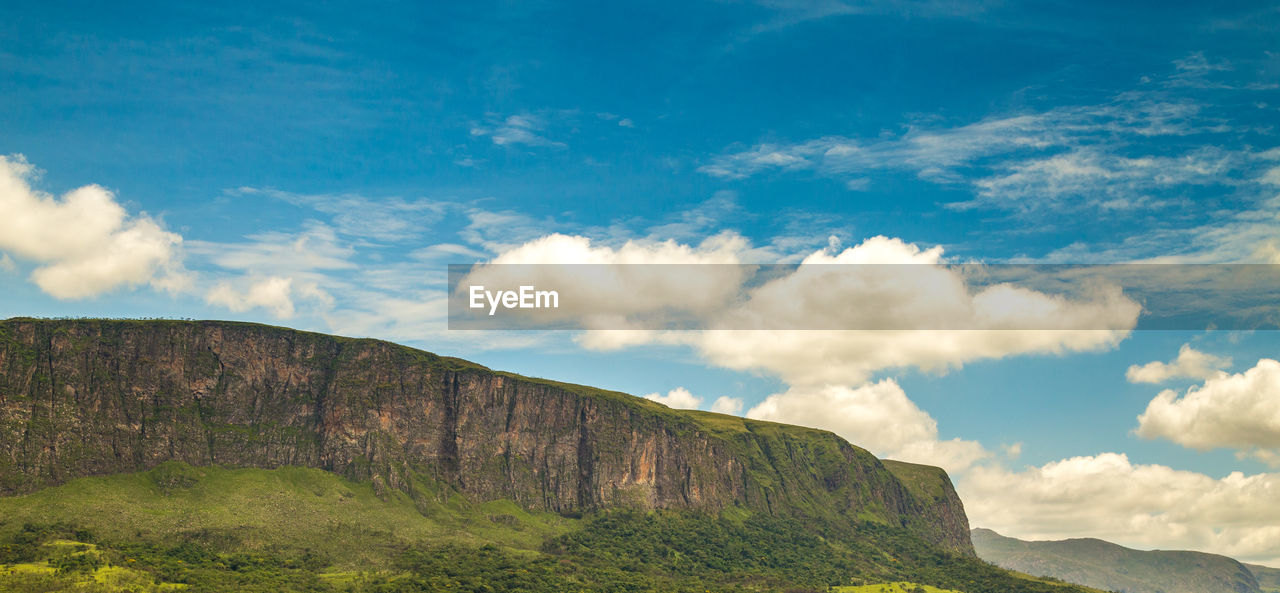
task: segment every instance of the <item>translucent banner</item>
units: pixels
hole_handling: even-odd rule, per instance
[[[1184,330],[1268,330],[1280,328],[1280,266],[1261,264],[1220,265],[1164,264],[1068,265],[1051,264],[466,264],[449,266],[449,328],[459,330],[1107,330],[1157,329]]]

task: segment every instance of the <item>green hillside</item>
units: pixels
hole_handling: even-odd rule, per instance
[[[1280,593],[1280,569],[1260,565],[1250,564],[1244,564],[1254,575],[1259,585],[1260,590],[1266,593]]]
[[[611,511],[575,516],[525,511],[508,501],[473,503],[442,486],[433,492],[435,503],[425,505],[400,493],[376,494],[371,484],[350,481],[323,470],[289,467],[274,470],[197,467],[171,462],[146,472],[80,479],[24,496],[0,498],[0,591],[370,591],[824,591],[827,587],[909,582],[965,592],[1078,592],[1084,589],[1026,580],[965,557],[953,555],[924,544],[908,532],[870,523],[840,533],[735,508],[718,516],[676,511]]]
[[[344,338],[252,324],[221,322],[14,319],[0,322],[0,591],[341,591],[379,593],[426,591],[519,592],[803,592],[904,583],[966,593],[1074,593],[1085,589],[1013,574],[975,558],[963,509],[946,474],[939,468],[881,460],[830,432],[709,413],[674,410],[632,395],[514,375],[386,342]]]
[[[0,495],[22,494],[78,478],[144,471],[164,461],[269,469],[289,465],[323,469],[356,481],[372,483],[379,494],[397,490],[415,500],[432,498],[429,483],[446,484],[472,500],[510,500],[525,508],[564,514],[613,508],[682,509],[715,514],[730,507],[829,523],[872,521],[908,529],[927,542],[971,556],[967,521],[944,472],[925,473],[946,496],[918,495],[870,453],[827,431],[710,413],[675,410],[633,395],[494,371],[481,366],[382,341],[339,337],[254,324],[214,321],[53,320],[13,319],[0,322],[0,444]]]
[[[1003,536],[986,529],[975,529],[971,538],[980,557],[1001,567],[1035,575],[1041,575],[1121,593],[1256,593],[1260,590],[1258,582],[1249,569],[1233,559],[1218,555],[1185,551],[1145,551],[1135,550],[1097,539],[1074,539],[1058,541],[1024,541]]]

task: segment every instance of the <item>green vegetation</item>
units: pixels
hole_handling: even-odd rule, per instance
[[[947,495],[942,486],[948,481],[945,471],[937,467],[885,459],[881,461],[885,467],[916,496],[923,500],[944,499]]]
[[[1263,593],[1280,593],[1280,569],[1273,568],[1265,566],[1252,564],[1244,564],[1254,574],[1259,586],[1259,590]]]
[[[959,593],[952,590],[945,590],[934,587],[908,582],[889,583],[857,586],[846,586],[834,588],[832,593]]]
[[[303,546],[332,559],[340,568],[357,567],[384,561],[409,542],[446,541],[475,546],[500,539],[506,547],[535,551],[545,538],[566,531],[572,521],[551,513],[531,513],[505,500],[473,505],[441,485],[419,480],[417,501],[396,490],[377,496],[370,484],[352,482],[321,470],[293,467],[268,470],[195,467],[170,461],[147,472],[81,479],[24,496],[0,498],[0,537],[10,536],[25,524],[44,524],[55,520],[80,526],[109,541],[146,541],[166,545],[194,541],[253,551]]]
[[[100,320],[34,322],[0,321],[0,440],[26,443],[0,458],[0,505],[0,591],[277,591],[397,593],[416,591],[533,592],[804,592],[892,583],[971,593],[1074,593],[1083,589],[1012,575],[971,557],[962,511],[944,472],[936,468],[881,462],[829,432],[700,412],[676,411],[632,395],[490,371],[481,366],[388,343],[228,322]]]
[[[950,590],[968,593],[1078,593],[1083,589],[1021,579],[976,560],[948,554],[924,544],[905,531],[871,523],[842,528],[812,524],[732,508],[718,516],[686,512],[616,510],[575,519],[526,511],[509,502],[471,503],[440,485],[418,481],[427,503],[394,490],[379,498],[370,485],[348,481],[321,470],[288,467],[272,470],[194,467],[172,462],[141,473],[82,479],[24,496],[0,498],[0,591],[219,591],[277,591],[397,593],[422,591],[529,592],[585,591],[720,592],[769,591],[880,591],[878,583],[919,583],[927,593]],[[920,593],[900,585],[883,585],[895,593]]]

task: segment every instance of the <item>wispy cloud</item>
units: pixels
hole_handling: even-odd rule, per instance
[[[928,123],[910,123],[898,134],[869,138],[832,135],[796,142],[769,142],[725,152],[713,157],[698,170],[707,175],[735,180],[770,172],[799,173],[842,180],[854,190],[869,186],[868,176],[887,173],[909,173],[930,182],[969,190],[974,198],[948,203],[951,208],[991,208],[1023,215],[1076,210],[1152,210],[1182,203],[1188,187],[1220,186],[1228,193],[1241,186],[1255,185],[1265,161],[1238,139],[1250,129],[1234,122],[1229,114],[1210,108],[1201,100],[1160,91],[1129,91],[1101,103],[1058,107],[1040,111],[989,116],[974,122],[949,127]],[[1229,67],[1196,54],[1176,62],[1176,72],[1164,81],[1186,85]]]
[[[503,146],[524,145],[537,147],[558,148],[566,148],[567,144],[563,142],[552,140],[544,135],[547,125],[543,117],[527,113],[510,115],[502,119],[492,116],[486,124],[473,126],[470,131],[470,135],[487,137],[496,145]]]
[[[898,0],[876,1],[846,0],[757,0],[753,3],[766,10],[766,15],[740,34],[729,49],[756,36],[779,31],[810,22],[836,17],[860,15],[893,15],[905,18],[971,18],[985,13],[996,3],[984,0]]]
[[[400,197],[369,197],[351,193],[298,193],[254,187],[240,187],[227,193],[234,196],[268,197],[311,209],[330,216],[330,223],[338,233],[374,241],[399,242],[419,237],[454,207],[454,202],[446,200],[405,200]]]
[[[339,238],[332,227],[312,220],[303,231],[295,233],[273,231],[249,235],[248,241],[235,243],[220,243],[201,241],[190,241],[187,248],[190,254],[204,257],[219,267],[232,270],[262,273],[290,273],[311,271],[352,269],[358,267],[353,258],[356,249]]]
[[[1280,88],[1280,84],[1269,81],[1233,81],[1225,80],[1216,74],[1232,72],[1236,67],[1228,60],[1211,60],[1202,52],[1194,52],[1185,57],[1174,61],[1177,72],[1162,83],[1167,88],[1177,88],[1181,87],[1199,89],[1238,90],[1268,90]]]
[[[266,188],[241,187],[228,193],[239,196],[261,196],[275,199],[330,215],[333,228],[340,234],[386,242],[399,242],[419,237],[456,205],[452,201],[427,199],[407,200],[397,197],[372,198],[357,194],[302,194]]]

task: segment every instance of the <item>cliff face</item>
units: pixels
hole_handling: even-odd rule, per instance
[[[962,531],[969,531],[969,524],[961,502],[947,473],[942,468],[892,460],[884,460],[883,465],[900,481],[919,503],[920,509],[907,520],[921,526],[929,526],[944,533],[954,533]]]
[[[907,527],[934,544],[972,555],[962,507],[941,470],[945,493],[936,497],[907,486],[877,459],[828,432],[707,413],[676,411],[629,395],[499,373],[465,362],[374,340],[355,340],[244,323],[155,321],[51,321],[16,319],[0,322],[0,494],[18,494],[83,476],[145,470],[164,461],[269,468],[290,465],[315,467],[421,496],[427,479],[442,482],[475,499],[511,499],[529,508],[565,512],[617,506],[717,510],[734,505],[781,515],[877,520]]]

